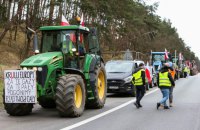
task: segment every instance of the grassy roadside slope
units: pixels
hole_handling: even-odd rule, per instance
[[[3,82],[1,78],[0,80],[0,109],[3,109],[3,97],[2,99],[3,91]]]

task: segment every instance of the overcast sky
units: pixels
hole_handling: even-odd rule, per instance
[[[187,46],[191,47],[191,50],[196,54],[194,55],[198,56],[200,60],[200,1],[198,0],[145,0],[150,3],[159,2],[159,6],[157,12],[155,13],[163,18],[171,19],[169,20],[172,22],[172,26],[176,28],[179,35],[184,41]]]

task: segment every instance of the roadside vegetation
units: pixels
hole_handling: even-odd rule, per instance
[[[3,91],[3,81],[4,80],[0,79],[0,109],[4,108],[3,107],[3,101],[2,97]]]

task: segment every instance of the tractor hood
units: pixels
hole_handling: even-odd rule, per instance
[[[62,60],[63,57],[61,52],[46,52],[48,53],[43,53],[32,56],[25,60],[19,65],[22,66],[41,66],[46,65],[50,63],[54,63],[53,62],[58,60]]]

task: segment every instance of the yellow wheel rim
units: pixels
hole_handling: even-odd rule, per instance
[[[82,90],[80,85],[78,83],[75,88],[74,99],[75,106],[78,108],[80,108],[80,107],[82,103]]]
[[[101,70],[98,76],[98,94],[100,99],[104,99],[103,98],[105,94],[105,76],[103,72]]]

